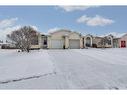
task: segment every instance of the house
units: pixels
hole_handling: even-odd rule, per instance
[[[65,29],[60,29],[58,30],[57,30],[53,32],[48,34],[49,35],[38,33],[38,37],[36,41],[35,40],[31,47],[31,48],[36,49],[40,48],[45,49],[77,49],[89,47],[100,48],[123,48],[127,47],[126,44],[127,46],[127,34],[122,35],[118,37],[119,36],[110,35],[112,34],[108,35],[100,36],[96,36],[88,34],[89,35],[82,36],[80,33]]]
[[[127,34],[125,33],[118,35],[114,35],[113,38],[113,48],[125,48],[127,44]]]
[[[0,49],[11,49],[15,48],[15,44],[13,43],[6,42],[2,42],[1,44],[0,42]]]
[[[98,36],[94,36],[89,34],[84,36],[83,37],[80,33],[73,31],[65,29],[58,29],[60,30],[52,31],[54,32],[47,34],[49,35],[44,34],[40,34],[39,39],[39,44],[38,46],[43,49],[77,49],[89,47],[100,48],[108,48],[119,47],[119,42],[120,38],[117,38],[110,34],[111,35]],[[122,43],[124,43],[123,41]]]
[[[83,48],[82,42],[82,38],[80,33],[71,31],[66,29],[60,29],[58,30],[53,32],[48,35],[47,40],[48,43],[47,48],[52,49],[69,49],[67,48],[72,49],[76,49]]]

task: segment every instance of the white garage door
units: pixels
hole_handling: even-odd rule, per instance
[[[65,40],[51,40],[51,48],[56,49],[63,49],[64,41]]]
[[[80,40],[69,40],[69,48],[72,49],[79,49],[80,47]]]

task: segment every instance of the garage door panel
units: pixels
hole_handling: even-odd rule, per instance
[[[80,47],[80,40],[69,40],[69,48],[72,49],[79,49]]]
[[[62,40],[52,40],[51,43],[51,48],[56,49],[62,49],[64,44],[64,41]]]

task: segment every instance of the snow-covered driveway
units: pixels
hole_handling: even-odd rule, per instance
[[[34,51],[29,54],[16,53],[15,51],[9,51],[5,53],[5,51],[0,51],[0,81],[12,80],[17,79],[24,78],[24,79],[17,81],[11,81],[7,83],[0,84],[0,89],[127,89],[127,49],[72,49],[68,50],[46,50]],[[28,77],[30,76],[31,78]],[[36,76],[34,77],[31,76]]]

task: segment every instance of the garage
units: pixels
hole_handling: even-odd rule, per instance
[[[64,44],[64,40],[60,39],[62,40],[58,39],[55,39],[51,40],[51,48],[54,49],[63,49]]]
[[[80,40],[78,39],[70,39],[69,42],[69,48],[72,49],[79,49],[80,47]]]

